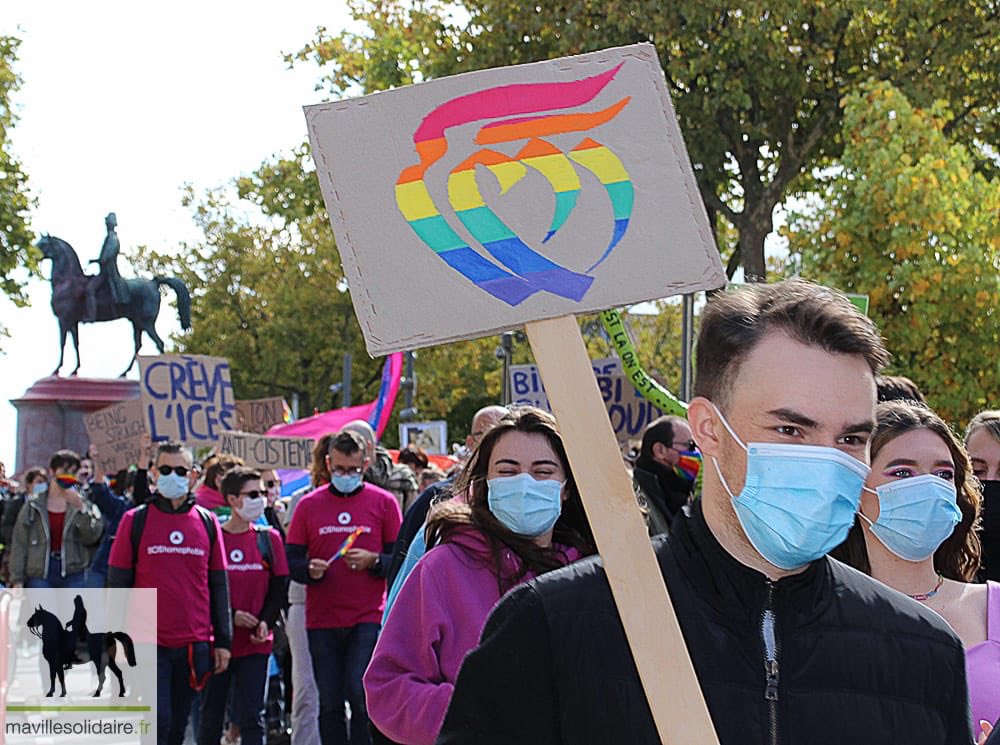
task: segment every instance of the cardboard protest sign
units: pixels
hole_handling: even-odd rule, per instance
[[[399,425],[400,448],[413,445],[422,449],[427,453],[441,455],[448,452],[447,427],[447,422],[441,420],[424,422],[407,422]]]
[[[236,430],[249,433],[262,434],[266,433],[273,425],[286,423],[287,404],[282,396],[262,399],[240,400],[236,401]]]
[[[641,44],[544,62],[464,74],[363,97],[305,108],[312,152],[357,315],[370,353],[376,354],[489,335],[523,324],[555,415],[565,436],[566,449],[659,735],[664,743],[718,742],[628,478],[575,315],[724,285],[726,279],[653,45]],[[434,287],[434,303],[428,303],[427,287]]]
[[[243,459],[247,466],[263,470],[272,469],[283,469],[306,470],[311,466],[314,440],[307,438],[263,436],[252,433],[237,431],[221,432],[215,444],[217,453],[221,455],[232,455]]]
[[[225,358],[197,355],[165,355],[161,356],[140,356],[140,395],[152,441],[176,439],[193,446],[213,446],[223,431],[235,429],[236,412],[228,362]]]
[[[139,464],[140,451],[142,438],[146,431],[144,411],[140,400],[134,399],[114,404],[84,416],[84,423],[90,444],[96,448],[95,460],[106,474],[112,474],[136,464],[144,468],[147,464]]]
[[[642,44],[557,60],[459,75],[359,98],[305,107],[317,171],[369,352],[377,354],[490,334],[535,320],[586,312],[723,285],[725,277],[653,46]],[[426,287],[435,286],[435,303],[427,303]]]
[[[621,371],[620,362],[615,358],[594,361],[594,370],[599,389],[617,440],[620,445],[640,436],[645,427],[665,413],[645,398]],[[512,404],[530,405],[551,411],[551,406],[536,365],[527,364],[510,366],[510,389],[512,393]]]

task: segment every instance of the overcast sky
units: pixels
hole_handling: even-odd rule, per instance
[[[281,3],[177,0],[168,4],[93,1],[3,0],[0,34],[22,38],[17,67],[24,83],[13,99],[20,118],[12,134],[12,148],[28,175],[38,206],[32,213],[32,228],[70,241],[84,263],[97,257],[105,235],[104,216],[114,210],[123,252],[140,244],[164,251],[200,237],[188,210],[181,206],[182,187],[189,182],[200,192],[252,171],[266,158],[291,150],[307,137],[301,106],[323,100],[324,94],[314,91],[319,68],[306,63],[289,72],[281,54],[299,50],[321,26],[338,30],[349,20],[345,4],[336,0]],[[51,373],[58,360],[58,326],[49,306],[49,282],[35,279],[30,285],[31,308],[19,309],[0,297],[0,318],[12,337],[0,340],[0,458],[13,470],[17,412],[7,401],[19,397],[37,380]],[[115,377],[126,367],[132,352],[130,324],[123,320],[81,326],[82,376]],[[157,327],[162,338],[177,330],[176,312],[165,304]],[[67,343],[67,373],[73,365],[71,344]],[[144,341],[143,354],[156,353],[152,343]]]

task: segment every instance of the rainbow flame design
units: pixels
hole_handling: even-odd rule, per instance
[[[602,74],[568,83],[538,83],[507,85],[471,93],[443,103],[425,117],[413,137],[420,163],[402,170],[395,187],[397,206],[419,238],[455,270],[496,298],[514,306],[541,290],[575,301],[582,299],[594,281],[590,273],[602,263],[626,233],[634,201],[634,189],[625,166],[609,148],[587,136],[567,154],[542,137],[590,130],[613,119],[631,101],[629,96],[598,112],[524,115],[579,106],[590,101],[615,78],[624,62]],[[554,215],[543,244],[553,237],[566,222],[577,202],[582,183],[573,164],[592,172],[606,189],[613,208],[614,224],[611,241],[596,263],[580,274],[547,258],[526,243],[487,206],[476,182],[476,166],[483,167],[496,178],[503,194],[522,179],[530,168],[540,173],[552,186],[556,200]],[[464,227],[494,262],[488,259],[458,235],[436,206],[424,180],[427,170],[444,156],[448,148],[445,132],[448,128],[485,119],[501,119],[482,126],[474,142],[481,146],[529,140],[514,158],[484,146],[449,172],[447,186],[449,203]]]

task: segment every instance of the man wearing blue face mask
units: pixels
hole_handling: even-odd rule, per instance
[[[832,745],[891,742],[967,745],[972,741],[962,644],[944,621],[921,605],[824,555],[843,540],[854,521],[868,467],[868,442],[874,426],[875,375],[889,357],[874,326],[840,294],[800,280],[755,286],[714,297],[701,316],[694,397],[687,418],[705,461],[702,497],[653,545],[720,743]],[[599,559],[587,560],[515,589],[497,605],[484,630],[480,646],[465,658],[438,744],[660,743]]]
[[[362,437],[345,429],[332,439],[326,461],[332,480],[299,500],[289,527],[286,548],[291,578],[307,585],[305,609],[309,647],[320,704],[319,726],[322,745],[371,745],[362,676],[374,649],[385,600],[384,570],[400,527],[401,515],[397,499],[389,492],[361,479],[369,463]],[[349,729],[345,716],[345,699],[350,705],[351,713]]]

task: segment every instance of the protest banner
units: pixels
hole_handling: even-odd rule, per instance
[[[241,458],[247,466],[263,470],[286,469],[305,470],[310,467],[312,460],[312,450],[315,443],[311,438],[265,436],[241,431],[221,432],[215,444],[218,455],[231,455]]]
[[[628,377],[621,372],[621,365],[615,357],[607,360],[597,360],[592,363],[600,392],[618,443],[622,445],[640,436],[645,427],[665,412],[644,397],[636,388]],[[536,364],[510,366],[510,387],[513,405],[533,405],[551,412],[551,407]]]
[[[144,468],[148,464],[139,464],[142,437],[146,433],[145,418],[141,400],[133,399],[114,404],[84,416],[84,423],[89,441],[96,451],[95,460],[104,473],[111,475],[134,464]]]
[[[249,433],[264,434],[273,426],[285,423],[288,410],[287,404],[282,396],[262,399],[236,400],[236,430]]]
[[[667,91],[655,48],[648,43],[555,60],[464,74],[363,97],[306,107],[305,113],[318,176],[368,350],[373,354],[484,336],[523,324],[560,430],[658,732],[665,743],[718,742],[628,479],[575,315],[725,285],[725,275]],[[433,286],[435,303],[427,303],[426,287]]]
[[[140,356],[140,395],[151,439],[157,441],[176,439],[193,446],[213,446],[222,432],[236,428],[236,412],[228,362],[225,358],[197,355]]]

